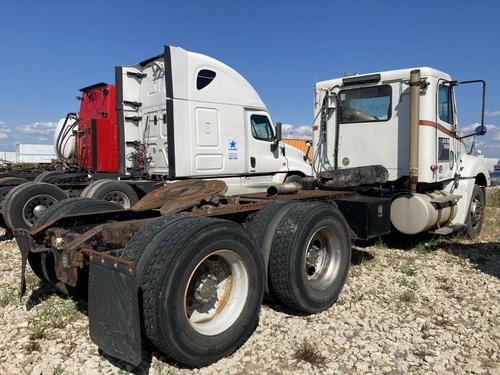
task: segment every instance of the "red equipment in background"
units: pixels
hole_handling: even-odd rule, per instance
[[[117,116],[116,113],[116,97],[115,86],[104,83],[99,83],[81,89],[82,95],[80,107],[77,139],[78,157],[78,164],[86,171],[91,171],[95,173],[118,173],[119,169]]]

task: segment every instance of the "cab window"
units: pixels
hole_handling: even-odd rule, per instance
[[[263,115],[251,115],[251,127],[252,135],[255,139],[272,142],[273,140],[273,135],[274,135],[272,126],[267,116]]]
[[[452,96],[451,87],[447,84],[442,84],[439,86],[438,101],[438,109],[439,119],[449,124],[453,124],[453,113]]]

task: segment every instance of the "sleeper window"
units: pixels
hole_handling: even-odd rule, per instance
[[[274,135],[272,126],[267,116],[263,115],[251,115],[251,127],[252,135],[255,139],[272,142],[273,138],[273,134]]]
[[[200,90],[204,88],[210,84],[214,79],[216,75],[217,74],[213,71],[207,69],[203,69],[198,73],[197,80],[197,89]]]
[[[386,121],[390,119],[391,115],[391,87],[388,85],[375,86],[341,90],[339,93],[341,104],[340,123],[350,123],[369,122]]]

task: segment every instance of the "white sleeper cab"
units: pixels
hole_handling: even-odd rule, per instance
[[[132,66],[121,66],[116,68],[117,104],[119,127],[123,129],[122,142],[124,146],[125,174],[134,170],[134,158],[126,157],[137,152],[138,148],[143,147],[146,158],[146,172],[151,176],[163,176],[169,179],[190,178],[213,178],[224,179],[228,186],[228,195],[261,190],[274,183],[283,183],[288,176],[311,176],[312,170],[304,153],[289,145],[279,142],[273,123],[265,105],[258,94],[243,76],[222,62],[202,54],[187,51],[178,47],[165,46],[164,53]]]

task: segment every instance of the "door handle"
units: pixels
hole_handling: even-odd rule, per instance
[[[256,160],[255,157],[250,157],[250,163],[252,168],[255,168],[256,164]]]

